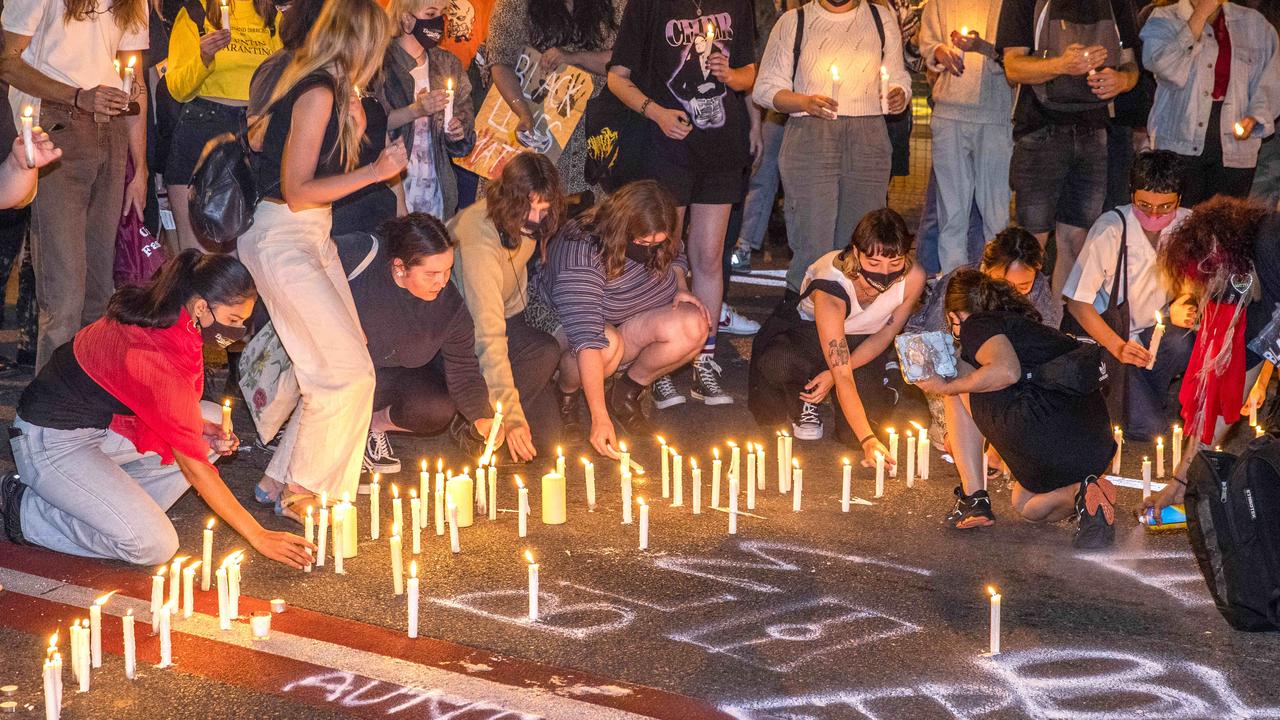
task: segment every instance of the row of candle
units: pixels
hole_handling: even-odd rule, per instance
[[[1181,465],[1184,442],[1184,433],[1181,425],[1176,424],[1172,426],[1171,463],[1169,469],[1175,471]],[[1112,461],[1112,475],[1119,475],[1122,458],[1123,445],[1127,443],[1124,437],[1123,429],[1118,425],[1113,427],[1113,439],[1116,445],[1116,451]],[[1158,436],[1155,441],[1155,478],[1166,478],[1165,451],[1164,436]],[[1150,456],[1143,456],[1143,474],[1150,480],[1152,470]],[[1262,434],[1262,429],[1254,424],[1256,434]]]

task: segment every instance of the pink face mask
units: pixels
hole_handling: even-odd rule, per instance
[[[1157,216],[1150,215],[1141,210],[1138,206],[1133,205],[1132,210],[1139,223],[1144,230],[1148,232],[1161,232],[1171,224],[1176,216],[1176,210]]]

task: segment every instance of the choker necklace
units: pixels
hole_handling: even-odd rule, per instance
[[[699,19],[703,16],[703,12],[702,5],[700,0],[691,0],[691,4],[692,3]]]

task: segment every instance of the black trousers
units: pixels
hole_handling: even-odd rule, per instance
[[[764,324],[753,345],[749,377],[749,408],[758,423],[766,427],[788,426],[798,415],[802,404],[798,396],[813,377],[827,368],[815,324],[797,318],[794,309],[781,308]],[[855,384],[872,428],[909,426],[911,419],[924,424],[929,418],[927,402],[922,392],[914,386],[906,383],[898,367],[895,348],[891,345],[879,356],[853,371]],[[835,407],[835,427],[837,440],[856,447],[858,443],[839,406],[839,401],[833,388],[830,395]],[[845,338],[851,350],[866,340],[869,336],[851,335]]]
[[[1205,136],[1205,145],[1199,156],[1179,155],[1183,162],[1183,175],[1184,181],[1181,204],[1185,207],[1191,207],[1216,195],[1244,198],[1248,198],[1256,168],[1227,168],[1222,165],[1222,139],[1220,134],[1222,102],[1214,102]]]

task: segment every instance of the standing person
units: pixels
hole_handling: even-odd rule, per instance
[[[1140,153],[1131,170],[1132,201],[1103,214],[1091,229],[1063,291],[1073,321],[1118,361],[1124,372],[1125,411],[1124,418],[1116,418],[1130,440],[1147,442],[1166,431],[1178,415],[1177,393],[1195,342],[1198,309],[1189,296],[1169,287],[1157,264],[1157,249],[1193,211],[1180,205],[1180,189],[1187,180],[1178,156],[1168,150]],[[1127,303],[1130,335],[1121,338],[1101,315],[1112,303],[1112,288],[1120,289],[1114,304]],[[1167,324],[1154,363],[1148,350],[1158,315]],[[1116,272],[1123,247],[1125,274],[1117,286]]]
[[[891,172],[892,150],[885,122],[885,104],[889,115],[903,111],[909,103],[911,82],[902,61],[901,39],[892,14],[882,6],[861,0],[839,4],[822,0],[785,13],[772,30],[753,95],[758,104],[789,115],[778,162],[784,188],[788,240],[794,252],[787,274],[787,290],[798,292],[809,268],[820,257],[845,246],[858,223],[872,211],[885,206]],[[881,98],[881,67],[888,71],[888,97]],[[803,19],[797,58],[797,25]],[[832,67],[841,81],[835,84]]]
[[[958,456],[962,486],[955,489],[956,505],[947,518],[958,530],[994,524],[990,498],[980,471],[980,446],[984,435],[1007,463],[1015,482],[1010,500],[1020,516],[1034,522],[1057,522],[1075,516],[1079,525],[1072,545],[1083,550],[1101,548],[1114,543],[1115,487],[1102,475],[1115,452],[1107,408],[1100,387],[1079,394],[1041,385],[1029,378],[1043,364],[1062,358],[1080,346],[1076,339],[1043,325],[1032,305],[1010,285],[971,269],[958,273],[947,288],[946,307],[952,333],[958,336],[960,348],[960,374],[950,381],[936,376],[915,383],[924,391],[946,396],[948,426],[953,447],[970,448]]]
[[[1008,81],[1020,85],[1013,116],[1014,148],[1010,165],[1010,184],[1015,195],[1016,223],[1035,234],[1043,245],[1053,231],[1057,250],[1053,278],[1053,290],[1060,293],[1089,228],[1101,212],[1107,188],[1107,147],[1108,103],[1137,84],[1138,70],[1131,50],[1139,39],[1128,0],[1080,0],[1073,2],[1034,0],[1003,0],[996,45],[1003,58]]]
[[[639,161],[638,176],[657,180],[674,196],[678,209],[675,231],[678,237],[688,218],[688,230],[683,242],[692,274],[692,290],[713,318],[720,318],[723,295],[723,266],[725,237],[732,205],[743,199],[752,155],[751,124],[759,119],[751,109],[750,92],[756,78],[754,9],[744,0],[701,0],[693,4],[677,0],[632,0],[626,8],[609,68],[609,89],[625,106],[652,122],[643,124],[645,152]],[[714,360],[716,329],[714,325],[694,363],[695,382],[691,395],[709,405],[733,404],[733,397],[721,387],[720,367]],[[678,393],[668,377],[654,386],[654,402],[668,404]]]
[[[263,194],[252,228],[238,240],[238,253],[253,275],[297,378],[301,399],[259,486],[259,497],[276,501],[278,512],[293,519],[323,491],[334,497],[356,493],[373,398],[374,372],[346,277],[331,238],[331,203],[368,185],[399,175],[407,163],[403,144],[386,147],[375,162],[357,167],[364,122],[363,106],[351,89],[366,86],[377,70],[390,37],[390,22],[373,0],[327,0],[303,46],[296,51],[272,93],[257,163],[257,183]]]
[[[1144,64],[1156,77],[1157,87],[1148,125],[1156,149],[1170,150],[1183,157],[1187,168],[1182,201],[1191,207],[1215,194],[1247,198],[1251,187],[1261,140],[1274,132],[1280,82],[1276,67],[1277,33],[1261,12],[1224,0],[1159,0],[1142,30]]]
[[[1274,132],[1262,141],[1253,182],[1250,193],[1250,198],[1259,202],[1269,209],[1276,210],[1280,205],[1280,137]],[[1241,4],[1256,10],[1263,14],[1273,28],[1280,32],[1280,3],[1276,3],[1271,0],[1241,0]],[[1280,107],[1273,107],[1273,111],[1280,117]]]
[[[185,5],[177,14],[169,41],[168,62],[165,83],[174,100],[183,104],[174,129],[163,174],[181,248],[200,248],[190,223],[188,204],[192,174],[207,142],[224,133],[239,133],[247,129],[246,112],[251,78],[257,67],[281,46],[276,22],[278,13],[273,0],[233,0],[226,6],[210,0],[202,8],[199,27]],[[227,27],[222,25],[221,7],[230,8]]]
[[[493,82],[511,110],[519,119],[518,131],[546,130],[534,127],[532,112],[525,100],[515,66],[525,48],[530,47],[542,54],[541,65],[543,72],[552,72],[561,64],[573,65],[589,73],[593,83],[592,97],[598,95],[605,85],[605,73],[610,60],[626,2],[622,0],[497,0],[489,22],[487,47]],[[556,164],[567,194],[575,194],[590,189],[584,174],[587,149],[584,121],[579,121]]]
[[[386,7],[396,34],[384,57],[381,89],[389,111],[388,126],[392,137],[403,139],[410,160],[403,183],[406,211],[427,213],[443,220],[451,218],[458,207],[458,185],[452,158],[469,155],[475,141],[474,120],[470,83],[457,57],[437,46],[444,33],[446,0],[391,0]],[[444,123],[444,109],[452,104],[452,118],[447,128]]]
[[[933,0],[925,5],[920,37],[921,51],[935,77],[933,84],[932,150],[939,219],[938,251],[940,270],[944,274],[977,261],[967,246],[972,213],[975,203],[982,221],[984,238],[993,238],[1008,225],[1011,192],[1007,180],[1013,145],[1009,117],[1012,107],[1012,94],[994,45],[987,39],[994,38],[1002,0]]]
[[[615,424],[632,437],[650,437],[654,430],[643,412],[641,393],[657,378],[689,362],[697,353],[711,327],[710,317],[698,298],[688,290],[686,273],[675,237],[676,207],[672,195],[655,181],[637,181],[624,186],[586,213],[565,225],[548,246],[546,261],[537,278],[537,297],[526,310],[532,324],[554,335],[563,351],[558,382],[560,411],[566,434],[580,427],[580,392],[585,396],[591,420],[589,441],[598,453],[617,458],[618,439]],[[605,380],[621,367],[627,368],[606,393]]]
[[[147,106],[141,53],[149,47],[146,0],[119,0],[100,12],[96,0],[7,0],[3,11],[4,53],[0,60],[0,75],[10,86],[10,99],[15,118],[28,104],[64,154],[59,163],[42,174],[42,189],[32,206],[31,245],[40,317],[36,369],[43,367],[56,348],[71,340],[78,329],[102,316],[112,292],[115,239],[121,217],[134,210],[141,217],[147,197],[146,122],[142,114],[129,114],[129,108]],[[114,63],[127,67],[132,59],[136,75],[129,94],[123,92],[123,81]],[[132,159],[135,178],[125,186],[126,159]]]
[[[565,214],[565,199],[554,164],[544,155],[527,151],[506,162],[498,179],[486,186],[485,196],[453,217],[447,226],[456,244],[454,279],[470,313],[475,329],[475,349],[492,404],[501,403],[507,446],[513,461],[529,462],[558,436],[559,421],[548,385],[562,355],[555,337],[528,324],[523,313],[528,304],[529,268],[540,248],[558,231]]]
[[[292,0],[283,12],[278,23],[281,48],[260,64],[255,70],[250,81],[247,114],[250,124],[266,110],[277,82],[298,49],[302,47],[323,6],[323,0]]]
[[[223,343],[241,336],[256,299],[252,278],[239,261],[227,255],[206,256],[191,248],[167,262],[149,285],[123,288],[111,298],[106,315],[77,333],[73,340],[60,346],[22,395],[9,436],[18,473],[7,475],[0,486],[0,514],[10,542],[42,546],[60,552],[153,566],[168,561],[179,548],[179,537],[165,513],[192,486],[218,516],[267,558],[299,568],[311,562],[314,545],[299,536],[266,530],[241,506],[212,464],[216,457],[233,455],[239,442],[234,434],[224,434],[218,405],[201,401],[204,341]]]

